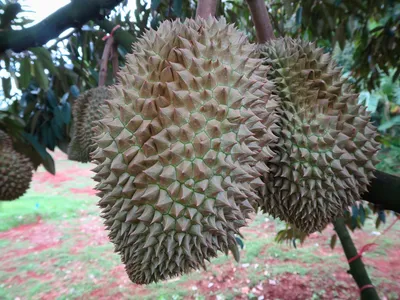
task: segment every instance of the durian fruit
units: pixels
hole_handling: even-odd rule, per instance
[[[12,140],[10,136],[6,133],[4,131],[0,130],[0,148],[8,148],[8,149],[12,148]]]
[[[322,230],[325,226],[343,213],[355,200],[362,200],[362,193],[366,191],[378,161],[377,156],[379,145],[375,140],[377,134],[376,129],[370,122],[370,117],[364,106],[358,104],[358,95],[354,93],[341,77],[341,69],[337,67],[329,54],[325,54],[322,49],[309,42],[287,38],[281,38],[272,41],[260,48],[267,64],[272,68],[267,77],[276,84],[276,88],[281,101],[280,124],[278,132],[279,142],[272,149],[278,154],[266,164],[271,171],[264,177],[265,185],[261,192],[260,206],[264,211],[289,223],[306,233]]]
[[[17,199],[23,195],[29,188],[32,177],[32,172],[33,168],[31,163],[28,158],[12,149],[13,148],[0,147],[0,201],[8,200],[8,201]]]
[[[90,161],[90,154],[95,148],[93,145],[93,124],[101,118],[103,114],[101,107],[110,96],[110,94],[107,87],[101,86],[89,90],[85,92],[77,98],[74,104],[72,114],[73,112],[74,121],[71,130],[71,140],[68,149],[68,158],[71,160],[77,161],[85,163]]]
[[[179,275],[205,266],[205,261],[217,256],[218,250],[227,254],[230,249],[238,260],[238,251],[235,236],[244,225],[257,197],[256,191],[263,183],[260,178],[268,169],[263,161],[274,155],[270,148],[276,139],[272,132],[277,120],[275,111],[279,104],[271,96],[272,84],[265,78],[268,68],[264,67],[255,50],[255,45],[250,44],[244,35],[223,19],[199,19],[185,21],[163,22],[157,31],[149,30],[135,43],[133,53],[126,56],[126,65],[119,73],[119,84],[113,87],[111,100],[107,102],[110,109],[98,125],[99,136],[95,138],[98,147],[93,153],[93,159],[99,165],[94,169],[102,213],[111,240],[120,254],[130,279],[137,284],[147,284]]]

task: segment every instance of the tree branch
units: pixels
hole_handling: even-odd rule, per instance
[[[72,27],[80,27],[85,23],[92,19],[96,19],[104,16],[106,10],[114,8],[117,5],[123,1],[121,0],[92,0],[80,1],[76,0],[59,9],[39,23],[31,27],[20,30],[10,30],[0,31],[0,53],[1,53],[9,49],[15,52],[21,52],[31,47],[41,46],[50,40],[59,36],[65,30]]]
[[[210,15],[214,17],[216,13],[217,4],[217,0],[199,0],[196,12],[196,16],[200,17],[205,18],[209,17]]]
[[[247,0],[248,5],[251,13],[253,22],[255,26],[256,30],[257,39],[259,44],[262,44],[270,40],[275,38],[272,25],[270,20],[264,0]]]
[[[400,213],[400,177],[393,175],[378,170],[374,174],[376,178],[372,180],[368,192],[362,195],[362,199],[371,203],[378,205],[380,209],[391,210]]]
[[[380,299],[375,288],[373,287],[367,287],[373,285],[366,270],[363,262],[360,257],[349,263],[350,268],[349,272],[352,276],[360,289],[365,288],[361,292],[361,299],[370,299],[368,300]],[[339,218],[333,222],[335,230],[340,240],[345,254],[347,259],[348,260],[359,255],[356,248],[346,226],[343,218]]]

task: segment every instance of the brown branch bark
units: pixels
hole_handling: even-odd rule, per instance
[[[104,10],[111,9],[123,1],[121,0],[87,0],[85,1],[72,1],[49,16],[39,23],[31,27],[20,30],[10,30],[0,31],[0,53],[10,49],[15,52],[21,52],[31,47],[41,46],[50,40],[59,36],[65,30],[72,27],[78,28],[90,20],[104,17]]]
[[[377,177],[372,180],[368,192],[363,194],[362,197],[363,200],[376,204],[379,208],[387,210],[391,210],[400,213],[400,177],[393,175],[378,170],[373,174]]]
[[[210,16],[215,16],[216,12],[217,4],[217,0],[199,0],[196,12],[196,16],[204,18],[206,18]]]
[[[267,42],[270,40],[275,38],[272,25],[270,20],[266,6],[264,0],[247,0],[248,5],[251,13],[253,22],[256,30],[257,39],[259,44]]]

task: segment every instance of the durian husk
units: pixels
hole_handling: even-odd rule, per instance
[[[1,148],[6,149],[12,149],[13,145],[11,137],[5,132],[2,130],[0,130],[0,150]]]
[[[326,225],[343,214],[346,209],[356,201],[362,199],[362,193],[367,191],[369,182],[374,177],[373,173],[378,162],[377,155],[379,144],[375,139],[377,135],[376,128],[370,123],[370,116],[363,105],[358,104],[358,96],[341,76],[341,69],[337,67],[331,56],[313,43],[289,38],[280,38],[260,47],[266,65],[272,68],[267,77],[276,84],[276,91],[281,101],[281,107],[279,128],[276,132],[280,141],[271,149],[278,154],[266,164],[271,171],[264,176],[265,185],[261,191],[261,199],[259,206],[262,210],[291,224],[305,233],[310,233],[324,229]]]
[[[0,201],[8,201],[15,200],[21,197],[29,188],[32,177],[33,166],[28,158],[12,149],[13,148],[0,147]]]
[[[103,116],[103,112],[101,108],[105,103],[105,100],[109,99],[110,95],[109,91],[107,87],[102,86],[100,87],[93,88],[85,92],[77,98],[73,106],[73,124],[71,128],[71,140],[68,149],[68,159],[84,163],[91,161],[90,154],[95,148],[93,140],[94,133],[93,132],[93,127],[96,121],[98,121]]]
[[[268,169],[264,161],[274,156],[270,146],[277,140],[272,131],[277,121],[276,109],[279,105],[271,92],[273,87],[266,77],[267,68],[263,66],[254,45],[250,44],[245,36],[222,18],[218,21],[213,18],[200,19],[184,21],[164,21],[157,31],[149,30],[134,44],[133,53],[126,56],[126,65],[119,73],[119,83],[113,87],[108,111],[97,127],[97,148],[93,153],[93,159],[98,166],[94,169],[98,193],[101,198],[99,203],[111,241],[115,244],[115,251],[119,252],[131,281],[140,284],[147,284],[206,267],[205,261],[217,256],[218,250],[227,253],[230,249],[238,260],[239,255],[235,235],[240,235],[239,229],[244,226],[258,196],[256,192],[264,183],[259,179]]]

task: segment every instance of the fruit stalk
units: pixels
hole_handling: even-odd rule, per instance
[[[361,300],[365,299],[372,300],[376,299],[380,299],[376,290],[372,285],[372,283],[366,270],[363,262],[361,258],[358,258],[353,261],[349,263],[350,269],[348,272],[350,273],[356,282],[361,292],[360,296]],[[333,222],[334,228],[340,240],[345,254],[347,259],[349,260],[358,255],[357,250],[349,233],[346,227],[344,219],[340,217]],[[363,287],[369,287],[364,289]]]
[[[215,16],[217,4],[217,0],[199,0],[196,12],[196,16],[204,18],[206,18],[210,16]]]
[[[256,29],[257,40],[260,45],[270,40],[275,38],[272,25],[270,20],[266,6],[264,0],[247,0],[248,5],[251,13],[253,22]]]
[[[104,48],[101,62],[101,66],[100,70],[98,86],[104,86],[107,78],[108,62],[109,57],[112,50],[112,46],[114,42],[114,39],[111,35],[107,40]]]

